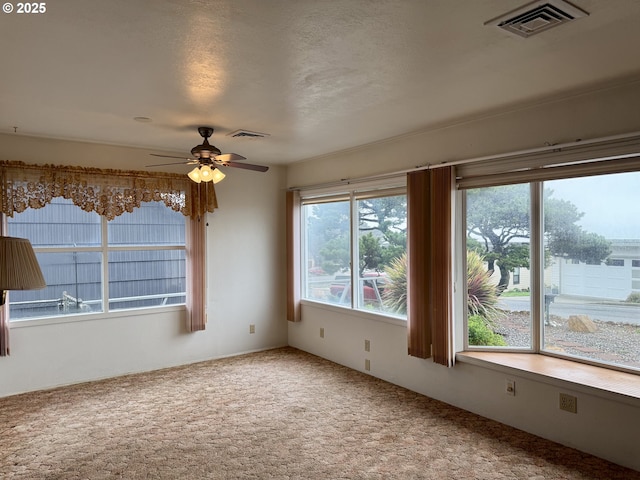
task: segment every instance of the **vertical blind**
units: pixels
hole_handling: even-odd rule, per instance
[[[453,182],[452,167],[444,167],[436,169],[412,172],[407,175],[408,253],[408,354],[420,358],[433,358],[433,362],[452,367],[454,357],[452,333],[453,329],[453,298],[451,214]]]
[[[286,194],[286,231],[287,291],[287,299],[286,310],[287,320],[293,322],[297,322],[301,320],[301,315],[300,298],[301,294],[300,267],[301,262],[300,233],[300,199],[299,192],[295,191],[288,191]]]

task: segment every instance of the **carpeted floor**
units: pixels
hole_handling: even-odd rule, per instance
[[[447,405],[294,349],[284,348],[254,354],[0,399],[0,477],[4,479],[345,479],[599,479],[640,479],[640,473],[570,449]]]

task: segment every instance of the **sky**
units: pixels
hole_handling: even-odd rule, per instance
[[[584,215],[578,223],[582,226],[585,231],[597,233],[609,239],[640,239],[640,171],[630,173],[616,174],[551,181],[545,182],[545,187],[553,190],[553,197],[571,201]]]

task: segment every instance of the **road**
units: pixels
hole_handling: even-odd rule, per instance
[[[597,320],[627,323],[640,325],[640,304],[615,304],[593,303],[581,302],[574,299],[566,299],[561,297],[557,297],[550,307],[550,314],[567,318],[571,315],[580,314],[588,315],[593,320]],[[516,311],[530,311],[530,297],[500,297],[499,307],[509,310]]]

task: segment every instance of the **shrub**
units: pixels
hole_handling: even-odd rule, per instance
[[[498,294],[496,286],[492,283],[487,272],[483,257],[474,251],[467,251],[467,279],[468,297],[467,301],[468,315],[473,316],[477,315],[483,317],[487,323],[491,324],[503,314],[497,307],[498,299]]]
[[[470,345],[485,346],[506,346],[506,342],[501,334],[494,333],[491,326],[496,319],[503,314],[497,307],[498,295],[496,287],[490,280],[482,257],[477,252],[467,251],[468,310],[468,332]],[[385,269],[388,280],[382,295],[383,303],[390,312],[401,314],[407,314],[407,257],[406,253],[392,261]]]
[[[478,315],[470,315],[468,318],[468,325],[469,345],[484,346],[506,346],[507,344],[502,335],[493,332],[487,324],[485,319]]]
[[[387,276],[387,282],[382,295],[382,299],[384,304],[390,312],[398,314],[407,314],[407,256],[405,252],[403,255],[393,260],[390,265],[385,268],[385,272]]]
[[[497,308],[498,298],[496,287],[490,280],[482,257],[477,252],[469,251],[467,257],[468,301],[468,308],[469,316],[479,315],[485,318],[487,323],[491,324],[503,313]],[[387,266],[385,270],[388,280],[383,293],[383,302],[389,311],[400,314],[406,314],[407,310],[407,257],[406,253],[392,261],[391,265]]]
[[[633,292],[627,297],[626,302],[633,303],[640,303],[640,292]]]

